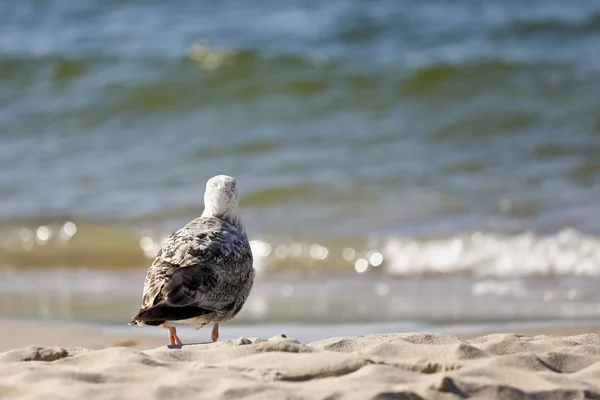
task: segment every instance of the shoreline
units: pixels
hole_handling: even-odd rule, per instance
[[[401,333],[414,334],[449,334],[465,340],[487,335],[506,333],[531,336],[543,335],[552,336],[570,336],[584,334],[600,334],[600,321],[581,321],[575,323],[547,322],[504,324],[501,330],[483,326],[455,326],[434,328],[415,325],[403,330],[394,330],[394,324],[339,324],[326,327],[319,325],[261,324],[251,325],[227,325],[223,331],[223,340],[235,340],[241,337],[262,337],[283,334],[289,337],[302,338],[306,332],[321,328],[321,334],[312,339],[300,340],[304,342],[324,340],[333,337],[358,337],[370,335],[381,335]],[[167,334],[159,327],[118,326],[76,322],[50,321],[27,319],[0,319],[0,329],[2,336],[0,343],[0,353],[23,347],[34,346],[84,347],[91,349],[99,349],[117,346],[138,349],[147,349],[167,345]],[[179,331],[192,343],[201,342],[209,339],[209,330],[205,329],[198,330],[185,326],[178,326]],[[397,325],[406,328],[407,324]],[[351,329],[358,327],[362,329]]]

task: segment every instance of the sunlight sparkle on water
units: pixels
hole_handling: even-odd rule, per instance
[[[370,264],[375,267],[379,266],[382,264],[383,260],[383,255],[379,252],[374,252],[374,253],[370,255],[369,260]]]
[[[364,273],[368,268],[369,263],[368,260],[364,259],[365,258],[361,258],[357,260],[356,259],[355,266],[354,265],[356,272],[360,273]]]
[[[328,249],[325,247],[318,244],[314,244],[310,246],[309,252],[311,257],[318,260],[324,260],[328,255]]]
[[[76,224],[70,221],[69,221],[65,223],[62,228],[62,232],[67,236],[70,237],[74,236],[77,231],[77,227]]]
[[[344,259],[345,260],[349,262],[354,260],[356,256],[356,252],[353,248],[347,247],[349,248],[345,248],[342,252],[342,256]]]
[[[41,226],[37,229],[36,234],[36,236],[39,244],[45,244],[51,237],[53,233],[52,228],[48,226]]]

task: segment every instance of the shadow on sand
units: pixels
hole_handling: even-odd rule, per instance
[[[186,346],[203,345],[207,344],[211,344],[214,342],[198,342],[194,343],[187,343],[178,345],[176,344],[172,345],[168,345],[166,346],[170,349],[180,349]]]

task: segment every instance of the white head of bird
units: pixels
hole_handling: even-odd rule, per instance
[[[237,181],[232,177],[225,175],[217,175],[207,181],[204,197],[204,211],[201,216],[208,217],[216,217],[238,226],[241,224],[237,188]]]

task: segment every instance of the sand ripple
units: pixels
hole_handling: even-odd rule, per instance
[[[160,399],[166,398],[213,399],[457,399],[461,398],[514,399],[600,399],[600,334],[591,334],[563,337],[496,334],[465,340],[450,335],[436,334],[388,334],[360,337],[333,338],[304,345],[282,335],[270,339],[244,338],[212,344],[185,345],[181,349],[162,347],[143,351],[125,347],[111,347],[99,350],[55,347],[27,347],[0,354],[0,398],[47,399]]]

